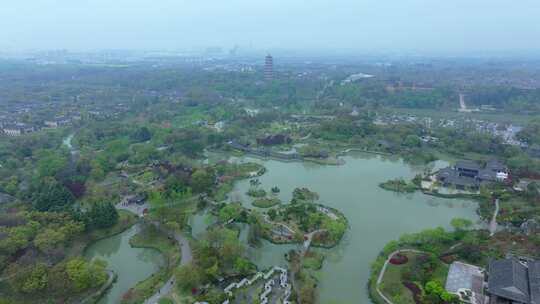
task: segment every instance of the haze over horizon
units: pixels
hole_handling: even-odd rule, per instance
[[[90,50],[103,49],[189,49],[216,46],[228,48],[238,45],[242,48],[252,46],[257,49],[328,50],[452,52],[534,52],[540,49],[540,24],[537,19],[540,14],[540,1],[525,0],[518,3],[500,0],[450,1],[404,0],[400,1],[384,0],[310,0],[309,5],[299,0],[263,0],[259,1],[237,0],[224,1],[148,0],[117,0],[113,2],[104,0],[84,1],[62,0],[22,0],[4,4],[0,13],[0,48],[5,50],[48,49]]]

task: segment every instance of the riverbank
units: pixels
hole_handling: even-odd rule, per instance
[[[106,283],[97,291],[93,294],[85,298],[79,302],[77,303],[82,304],[93,304],[98,303],[98,302],[103,296],[112,286],[117,279],[117,274],[112,271],[108,271],[108,278]]]
[[[334,302],[369,303],[367,288],[361,288],[367,285],[371,264],[385,243],[398,238],[401,234],[416,232],[441,225],[449,229],[451,219],[457,217],[469,219],[474,222],[478,220],[475,202],[461,199],[449,200],[426,195],[418,191],[405,195],[396,195],[379,187],[379,183],[398,177],[408,180],[425,171],[425,166],[412,166],[398,158],[374,154],[352,153],[343,157],[345,166],[321,166],[303,162],[284,162],[272,160],[264,160],[259,163],[268,169],[266,173],[258,178],[260,182],[259,188],[268,189],[277,187],[281,190],[275,196],[284,202],[291,202],[295,188],[306,187],[319,194],[322,205],[339,211],[346,216],[350,232],[344,234],[338,245],[328,252],[321,249],[327,257],[321,270],[316,271],[319,282],[317,288],[322,303]],[[274,244],[265,240],[263,252],[259,250],[253,254],[253,261],[259,266],[264,268],[272,264],[279,264],[288,248],[298,249],[297,245]],[[252,208],[251,199],[245,193],[252,187],[247,179],[235,183],[232,195],[242,202],[244,208]],[[238,161],[251,161],[253,157],[240,158]],[[287,234],[287,228],[275,231]],[[318,247],[315,239],[312,246]],[[440,167],[446,164],[435,164]]]
[[[140,232],[142,223],[138,223],[122,233],[101,240],[94,243],[85,250],[85,257],[89,259],[99,259],[107,262],[107,267],[110,271],[114,271],[118,276],[117,280],[103,296],[99,303],[104,304],[115,304],[120,303],[129,295],[128,291],[139,282],[144,280],[165,267],[166,263],[164,256],[157,250],[153,248],[135,248],[130,245],[129,240]]]
[[[138,222],[138,217],[130,212],[122,210],[118,210],[119,216],[118,222],[113,226],[109,228],[101,229],[97,229],[89,233],[83,238],[75,239],[74,244],[66,253],[69,256],[78,256],[83,255],[87,248],[96,242],[104,239],[109,238],[124,232]]]
[[[165,259],[165,265],[149,277],[139,282],[133,287],[128,290],[122,299],[122,303],[129,304],[140,303],[149,298],[155,293],[164,285],[166,284],[174,269],[179,264],[181,255],[180,251],[175,240],[170,238],[160,231],[153,224],[144,224],[143,228],[129,240],[130,246],[134,248],[150,248],[159,251]]]

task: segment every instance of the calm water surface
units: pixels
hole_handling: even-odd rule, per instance
[[[138,282],[150,276],[154,273],[158,271],[160,267],[164,265],[164,258],[157,250],[144,248],[132,248],[129,244],[129,239],[138,232],[139,226],[136,225],[122,233],[109,238],[98,241],[85,250],[85,256],[88,258],[99,258],[108,262],[107,268],[114,271],[118,276],[117,280],[109,290],[105,296],[100,300],[99,304],[107,304],[120,303],[122,295]]]
[[[307,187],[319,193],[321,203],[341,210],[349,220],[350,227],[341,244],[331,250],[325,250],[327,257],[323,269],[318,273],[320,281],[320,303],[348,303],[357,304],[370,303],[367,293],[367,282],[369,277],[370,265],[387,242],[396,239],[401,235],[439,226],[449,228],[451,218],[460,217],[478,221],[475,203],[467,200],[434,198],[421,193],[407,194],[397,194],[377,187],[380,182],[399,177],[412,178],[415,174],[423,172],[426,166],[411,167],[398,158],[390,159],[375,155],[354,153],[343,158],[347,163],[342,166],[324,166],[308,163],[293,162],[289,163],[272,160],[264,160],[253,158],[234,158],[239,162],[254,161],[264,164],[268,172],[259,178],[264,189],[269,191],[271,187],[278,186],[281,190],[280,197],[285,203],[290,200],[293,189],[297,187]],[[282,246],[264,242],[263,247],[255,250],[250,248],[251,256],[259,266],[265,267],[277,264],[285,264],[283,254],[296,245]],[[245,180],[237,183],[229,198],[239,200],[245,205],[251,207],[251,199],[244,194],[249,188],[249,181]],[[431,163],[431,167],[444,167],[446,162]]]

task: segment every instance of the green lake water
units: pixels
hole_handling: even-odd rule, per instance
[[[387,242],[396,239],[401,235],[439,226],[450,228],[450,220],[456,217],[467,218],[476,223],[479,219],[475,211],[477,206],[475,202],[458,199],[443,199],[425,195],[421,193],[407,194],[398,194],[378,188],[378,184],[387,180],[402,177],[408,179],[423,171],[427,166],[411,167],[398,158],[391,159],[376,155],[355,153],[343,157],[346,163],[341,166],[323,166],[310,163],[292,162],[284,162],[273,160],[264,160],[248,157],[231,159],[238,162],[252,161],[261,163],[267,168],[267,172],[259,178],[262,188],[268,191],[275,185],[281,189],[279,196],[285,203],[290,200],[293,189],[297,187],[306,187],[319,193],[321,203],[341,210],[349,220],[350,227],[339,246],[330,250],[324,250],[328,256],[322,270],[318,272],[320,297],[320,303],[347,303],[356,304],[371,303],[368,297],[367,284],[370,273],[370,265]],[[286,265],[283,255],[291,248],[297,248],[297,245],[275,245],[264,241],[262,248],[249,249],[251,257],[261,268],[276,265]],[[250,198],[244,194],[250,187],[248,179],[237,183],[229,196],[231,200],[239,200],[246,206],[252,208]],[[430,165],[433,169],[445,166],[445,162],[440,161]]]
[[[158,250],[143,248],[132,248],[129,244],[129,239],[138,232],[139,226],[136,225],[122,233],[96,242],[88,247],[85,251],[85,257],[90,258],[99,258],[106,261],[108,264],[107,268],[114,271],[118,276],[117,280],[100,301],[99,304],[111,304],[120,303],[122,295],[138,282],[150,276],[154,273],[158,271],[160,267],[164,265],[164,259]]]
[[[319,281],[320,303],[344,303],[359,304],[370,303],[367,291],[367,281],[369,277],[369,266],[386,243],[405,233],[417,232],[423,229],[441,226],[448,228],[451,218],[460,217],[478,221],[476,213],[476,203],[465,200],[436,198],[419,193],[409,194],[398,194],[380,189],[378,183],[398,177],[411,178],[417,173],[422,172],[427,166],[410,167],[398,158],[385,158],[377,155],[356,153],[343,157],[346,165],[338,166],[323,166],[310,163],[292,162],[291,163],[247,157],[230,159],[239,162],[252,161],[262,163],[268,171],[258,179],[262,182],[261,187],[268,191],[275,185],[281,189],[279,196],[285,203],[290,200],[293,189],[297,187],[307,187],[319,193],[321,203],[341,210],[349,220],[350,227],[341,243],[335,248],[325,251],[327,258],[322,270],[318,272]],[[107,261],[110,268],[118,274],[118,280],[99,303],[103,304],[119,303],[123,294],[138,282],[155,273],[164,262],[159,252],[151,249],[132,248],[127,241],[136,233],[139,226],[135,226],[123,233],[94,243],[85,252],[85,256],[89,258],[98,257]],[[298,248],[297,245],[275,245],[263,240],[261,248],[248,248],[248,255],[261,269],[276,265],[287,265],[283,255],[290,249]],[[206,213],[196,214],[191,220],[193,237],[199,237],[215,219]],[[228,197],[232,200],[238,200],[252,209],[250,198],[244,194],[250,188],[248,179],[237,183]],[[240,239],[246,241],[247,225],[242,225]],[[446,162],[436,162],[431,168],[445,167]]]

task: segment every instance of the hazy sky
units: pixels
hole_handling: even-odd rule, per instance
[[[15,50],[34,48],[45,49],[191,49],[195,47],[218,46],[229,48],[236,44],[246,48],[250,44],[259,49],[304,49],[397,50],[439,51],[444,50],[540,50],[540,0],[257,0],[0,0],[0,48]]]

